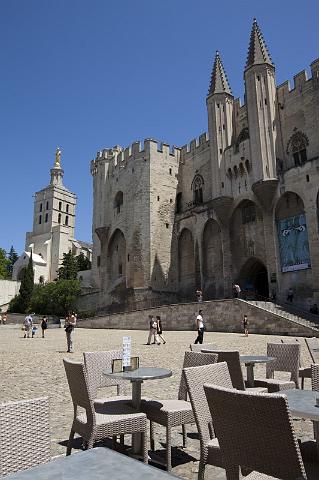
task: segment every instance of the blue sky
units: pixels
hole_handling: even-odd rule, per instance
[[[264,2],[232,0],[227,2],[208,0],[0,0],[0,101],[1,211],[0,246],[8,250],[12,243],[19,253],[24,249],[25,232],[32,229],[33,209],[33,194],[47,185],[56,147],[61,147],[65,185],[78,195],[76,238],[88,241],[91,237],[92,197],[92,181],[89,171],[89,164],[97,150],[117,144],[126,146],[134,141],[150,137],[180,146],[207,130],[205,101],[215,50],[219,49],[234,95],[243,97],[243,70],[246,58],[252,19],[256,16],[275,64],[278,84],[305,68],[319,55],[318,29],[319,3],[314,0],[305,2],[269,0]]]

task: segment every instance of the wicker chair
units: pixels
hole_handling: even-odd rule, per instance
[[[190,350],[193,352],[201,352],[203,349],[212,350],[216,349],[216,346],[212,344],[190,344]]]
[[[194,415],[191,404],[187,399],[187,388],[184,376],[182,373],[179,388],[178,399],[160,400],[142,400],[141,408],[147,415],[147,417],[150,421],[150,426],[151,448],[154,449],[153,426],[153,422],[157,423],[166,427],[166,456],[167,470],[171,472],[171,430],[173,427],[182,426],[183,432],[183,447],[186,447],[186,430],[185,425],[195,423]],[[217,362],[217,354],[208,354],[193,352],[185,352],[183,368],[195,366],[205,365]]]
[[[218,441],[215,436],[212,424],[212,419],[204,390],[204,384],[208,382],[212,382],[216,385],[232,388],[232,383],[226,362],[215,364],[186,368],[183,371],[194,415],[200,438],[200,445],[201,449],[199,466],[198,479],[203,480],[205,473],[205,468],[207,464],[225,468],[225,463],[222,459]]]
[[[319,364],[312,364],[311,367],[311,372],[312,390],[315,391],[319,391]]]
[[[244,390],[253,391],[261,393],[267,393],[267,388],[263,387],[256,387],[246,388],[244,380],[240,360],[240,356],[238,351],[225,350],[225,351],[218,350],[213,353],[218,353],[218,362],[226,362],[227,364],[231,379],[233,388],[235,388],[238,390]]]
[[[47,397],[35,399],[4,403],[0,404],[0,477],[45,463],[50,460],[50,436],[49,413],[49,402]]]
[[[266,364],[266,379],[255,379],[255,386],[264,387],[268,388],[269,394],[283,390],[299,388],[299,374],[300,352],[300,344],[296,343],[294,344],[272,343],[267,343],[267,355],[275,358],[275,360]],[[284,380],[274,379],[274,375],[275,371],[289,372],[291,376],[290,380]]]
[[[82,436],[87,448],[93,448],[94,441],[103,439],[107,437],[115,437],[119,435],[138,433],[142,434],[143,455],[144,463],[148,462],[146,438],[147,424],[145,414],[137,412],[125,402],[117,400],[111,401],[104,404],[95,405],[88,384],[88,380],[86,370],[84,364],[79,362],[73,362],[63,359],[64,364],[74,408],[74,416],[68,443],[67,448],[67,455],[71,455],[72,444],[75,432]],[[85,409],[85,413],[78,412],[78,407]]]
[[[103,374],[103,370],[110,369],[112,368],[112,360],[115,359],[122,358],[122,350],[112,350],[108,351],[83,352],[84,362],[86,368],[89,386],[92,398],[97,405],[114,399],[131,400],[131,396],[127,396],[123,395],[128,382],[118,379],[107,377]],[[111,387],[116,385],[117,389],[117,397],[115,398],[109,396],[105,398],[97,398],[98,390],[105,387]]]
[[[248,480],[259,480],[273,478],[284,480],[297,480],[307,479],[297,439],[293,427],[293,422],[289,412],[287,398],[283,395],[258,394],[251,392],[244,392],[206,384],[204,388],[221,451],[223,457],[229,466],[237,467],[236,476],[227,475],[227,480],[237,480],[241,478],[238,467],[240,466],[254,471],[244,478]]]

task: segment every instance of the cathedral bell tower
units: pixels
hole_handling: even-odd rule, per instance
[[[222,219],[226,217],[226,214],[233,200],[226,191],[221,179],[221,171],[224,167],[222,162],[225,149],[231,145],[233,133],[233,104],[234,98],[218,51],[216,53],[208,95],[206,100],[208,115],[208,127],[210,142],[212,177],[212,192],[214,207],[218,216]]]
[[[247,59],[244,75],[249,130],[252,166],[254,177],[254,183],[252,187],[254,192],[263,205],[267,205],[271,204],[278,182],[276,178],[276,158],[275,147],[276,137],[275,114],[276,91],[275,76],[275,68],[268,51],[260,29],[257,23],[256,19],[254,19],[251,33]]]

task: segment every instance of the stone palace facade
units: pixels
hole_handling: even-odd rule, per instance
[[[245,104],[234,98],[220,55],[216,53],[207,100],[208,131],[182,148],[172,147],[147,138],[142,145],[139,141],[124,149],[119,146],[101,150],[91,163],[94,191],[93,230],[93,283],[99,292],[99,307],[112,303],[137,302],[152,298],[195,298],[195,289],[201,287],[205,299],[231,297],[232,283],[237,281],[242,288],[265,297],[276,294],[277,299],[286,299],[288,288],[293,288],[296,302],[305,305],[319,301],[319,238],[318,234],[319,188],[319,58],[311,63],[311,79],[304,70],[295,75],[293,89],[288,82],[276,86],[275,69],[258,24],[254,19],[250,38],[247,61],[244,72]]]

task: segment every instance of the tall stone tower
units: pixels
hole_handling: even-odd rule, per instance
[[[212,165],[212,189],[213,197],[217,198],[224,195],[221,179],[221,165],[223,156],[225,149],[231,145],[233,130],[233,95],[218,51],[216,53],[207,100],[209,138],[211,139],[210,145]]]
[[[252,160],[252,165],[254,173],[255,186],[253,186],[254,192],[262,203],[268,203],[277,186],[277,181],[273,181],[276,176],[276,156],[275,151],[276,135],[275,116],[276,96],[275,69],[256,19],[254,19],[251,33],[247,59],[244,76],[250,141],[250,148],[253,153]]]
[[[32,250],[33,254],[33,261],[35,269],[35,282],[44,281],[51,281],[57,278],[57,271],[64,254],[72,249],[72,243],[74,239],[76,195],[68,190],[63,184],[63,178],[64,172],[61,166],[61,150],[57,149],[53,168],[50,170],[51,176],[51,180],[49,185],[35,194],[33,224],[33,231],[26,234],[25,251],[16,263],[14,270],[15,279],[19,277],[19,273],[27,260],[28,253]]]

